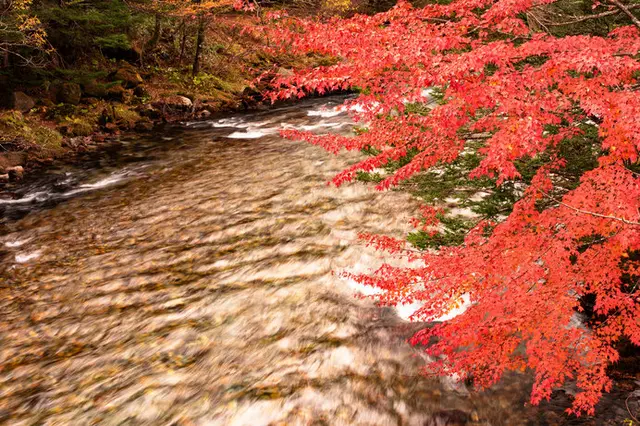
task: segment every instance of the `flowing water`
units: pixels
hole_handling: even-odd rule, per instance
[[[309,101],[260,113],[170,127],[152,136],[121,141],[118,148],[89,157],[83,167],[57,166],[0,201],[5,235],[0,237],[2,261],[0,276],[0,423],[15,425],[264,425],[350,424],[369,425],[539,424],[541,412],[525,406],[530,381],[523,376],[512,376],[487,393],[468,393],[464,385],[419,375],[426,359],[405,341],[420,325],[404,321],[402,309],[378,308],[371,300],[353,297],[363,290],[331,273],[348,268],[362,271],[381,262],[380,254],[355,243],[357,231],[379,232],[400,237],[409,230],[408,220],[417,203],[402,192],[377,192],[363,183],[336,188],[325,185],[332,176],[359,157],[356,153],[333,157],[317,147],[281,139],[277,131],[283,127],[349,133],[352,125],[347,116],[333,108],[345,99],[338,97]]]

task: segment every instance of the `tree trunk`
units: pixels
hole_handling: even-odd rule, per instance
[[[151,51],[157,44],[160,38],[162,30],[162,15],[158,12],[156,12],[155,17],[155,22],[154,31],[151,39],[147,43],[146,50]]]
[[[183,60],[185,51],[187,35],[187,27],[186,22],[183,18],[182,28],[182,32],[180,48],[179,64],[182,65]]]
[[[205,17],[200,15],[199,19],[197,35],[196,40],[196,47],[193,64],[192,71],[192,75],[195,76],[199,73],[200,69],[200,61],[202,46],[204,42],[205,34]]]

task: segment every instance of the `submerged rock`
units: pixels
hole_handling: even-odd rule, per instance
[[[424,426],[464,426],[469,424],[471,417],[468,413],[458,410],[448,410],[444,411],[440,411],[435,413],[425,422]]]
[[[141,132],[145,131],[149,131],[153,130],[154,126],[154,125],[151,121],[147,119],[148,120],[142,120],[136,123],[134,127],[136,131],[141,131]]]

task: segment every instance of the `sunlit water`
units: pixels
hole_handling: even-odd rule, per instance
[[[311,101],[266,112],[171,127],[150,138],[122,141],[121,146],[86,160],[84,168],[59,166],[0,200],[6,235],[0,238],[3,260],[0,275],[0,422],[13,425],[263,425],[350,424],[371,425],[538,424],[541,410],[525,407],[530,380],[515,375],[486,393],[474,393],[448,379],[429,379],[419,374],[427,359],[405,341],[420,325],[403,320],[406,309],[380,309],[370,300],[353,297],[361,289],[331,273],[345,269],[364,271],[382,261],[380,254],[355,243],[357,231],[379,232],[400,237],[410,230],[408,222],[417,202],[402,192],[377,192],[362,183],[336,188],[325,185],[332,176],[359,157],[355,153],[333,157],[317,147],[281,139],[277,132],[284,127],[330,132],[351,132],[349,117],[333,108],[344,99],[338,97]]]

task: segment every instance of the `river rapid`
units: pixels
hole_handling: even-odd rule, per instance
[[[409,219],[418,203],[401,191],[379,192],[360,182],[338,188],[325,185],[332,176],[359,158],[359,154],[330,155],[316,146],[281,139],[277,132],[283,127],[349,134],[353,126],[347,114],[336,108],[345,98],[332,96],[258,113],[166,127],[153,135],[123,138],[117,148],[91,155],[81,166],[57,165],[0,198],[3,234],[0,238],[0,423],[14,425],[478,425],[572,424],[562,413],[564,401],[547,410],[525,406],[531,381],[525,376],[510,376],[489,392],[476,393],[450,379],[429,379],[419,374],[427,359],[405,340],[423,325],[408,322],[403,308],[378,308],[372,300],[353,297],[367,291],[333,274],[342,270],[365,271],[384,260],[381,254],[355,243],[359,230],[402,237],[410,230]]]

